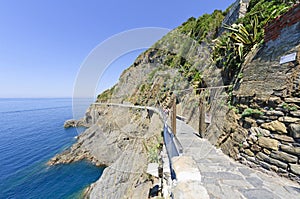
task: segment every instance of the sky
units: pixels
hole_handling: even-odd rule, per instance
[[[197,18],[205,13],[211,13],[216,9],[224,10],[235,1],[233,0],[162,0],[154,0],[150,1],[132,0],[120,1],[112,0],[108,1],[96,0],[49,0],[45,1],[35,0],[0,0],[0,98],[60,97],[72,97],[76,78],[84,62],[90,53],[101,43],[115,35],[132,29],[148,27],[157,27],[169,29],[174,29],[193,16]],[[144,49],[139,49],[126,54],[113,61],[103,75],[95,92],[100,92],[116,83],[121,72],[132,64],[134,60]]]

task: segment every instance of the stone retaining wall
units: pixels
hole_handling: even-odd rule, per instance
[[[242,116],[237,120],[240,126],[241,126],[245,129],[244,134],[236,135],[233,139],[236,143],[239,155],[236,156],[242,162],[254,166],[258,165],[268,170],[274,171],[283,176],[287,177],[300,182],[300,98],[294,96],[285,98],[281,96],[272,95],[268,100],[255,98],[246,100],[244,99],[239,99],[237,106]]]
[[[253,57],[250,62],[243,66],[242,75],[243,76],[235,86],[232,94],[233,96],[232,102],[235,108],[228,112],[224,120],[224,127],[217,129],[221,132],[216,144],[227,154],[245,164],[255,167],[263,168],[277,173],[282,176],[288,177],[300,183],[300,63],[300,3],[285,14],[277,19],[266,27],[266,42]],[[284,64],[280,64],[281,57],[292,53],[298,54],[296,60]]]

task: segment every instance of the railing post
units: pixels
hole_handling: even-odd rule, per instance
[[[174,93],[173,98],[172,110],[171,117],[171,122],[172,130],[175,136],[176,134],[176,96]]]
[[[202,99],[200,95],[199,102],[199,135],[202,139],[206,129],[205,124],[205,110],[204,110],[205,108],[203,104],[203,100]]]

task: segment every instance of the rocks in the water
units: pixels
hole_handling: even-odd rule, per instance
[[[86,126],[83,120],[79,120],[71,119],[66,121],[65,120],[64,127],[65,128],[75,127]]]
[[[82,142],[76,142],[72,147],[60,154],[58,154],[54,157],[50,159],[47,163],[47,165],[51,166],[52,165],[63,164],[67,164],[85,159],[86,160],[88,160],[93,163],[97,166],[105,166],[105,164],[101,164],[89,151],[82,147]]]
[[[155,113],[148,117],[144,117],[147,111],[135,110],[129,110],[128,108],[108,107],[104,106],[103,110],[105,109],[106,113],[99,116],[97,122],[90,127],[78,137],[77,142],[67,150],[62,153],[57,155],[48,162],[48,165],[62,164],[74,162],[86,159],[98,166],[108,166],[99,180],[90,186],[86,194],[91,198],[122,198],[125,194],[130,198],[134,198],[133,194],[137,188],[141,189],[141,187],[147,180],[147,176],[145,173],[148,162],[149,150],[152,146],[157,146],[161,132],[163,125],[159,115]],[[71,120],[66,123],[66,127],[79,125],[76,120]],[[145,145],[150,148],[145,150]],[[150,186],[143,186],[145,188]]]

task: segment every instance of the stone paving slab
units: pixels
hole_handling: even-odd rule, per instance
[[[183,156],[191,156],[197,164],[201,175],[201,184],[207,191],[211,199],[232,199],[239,198],[243,199],[247,198],[252,199],[282,199],[300,199],[300,185],[297,183],[285,178],[276,175],[269,175],[258,170],[253,169],[234,161],[226,155],[220,150],[211,145],[207,140],[199,138],[195,133],[195,130],[188,125],[177,119],[177,133],[176,135],[183,147]]]

